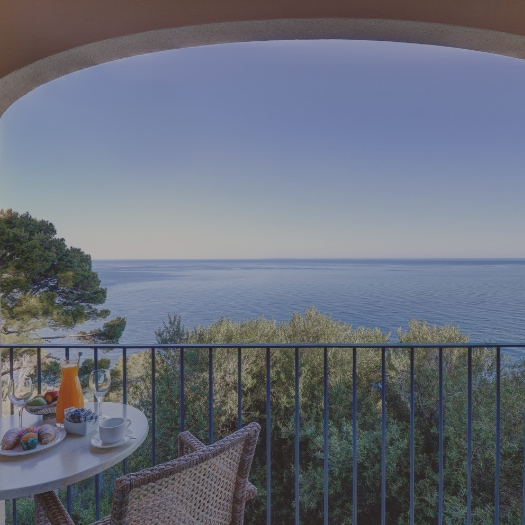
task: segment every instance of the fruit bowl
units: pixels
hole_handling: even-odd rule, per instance
[[[43,415],[44,419],[51,418],[55,418],[56,414],[56,409],[57,401],[53,402],[53,403],[46,405],[33,406],[25,405],[25,410],[31,414],[36,415]]]

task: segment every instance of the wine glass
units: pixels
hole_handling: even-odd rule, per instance
[[[91,372],[89,380],[89,385],[92,392],[98,404],[98,411],[99,421],[103,420],[102,415],[102,402],[103,398],[109,390],[111,383],[111,378],[110,371],[106,369],[98,369]]]
[[[12,404],[17,407],[19,415],[19,427],[22,428],[22,413],[24,405],[30,400],[33,392],[33,384],[31,378],[24,376],[20,376],[7,379],[7,395]]]

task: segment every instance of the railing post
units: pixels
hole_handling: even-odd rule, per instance
[[[500,483],[500,434],[501,428],[500,429],[501,388],[501,349],[498,345],[496,349],[496,412],[495,416],[496,434],[495,480],[495,501],[494,524],[499,525],[500,489],[499,487]]]
[[[439,441],[438,449],[439,459],[438,458],[439,466],[438,497],[438,525],[442,525],[443,521],[443,495],[444,487],[443,483],[444,463],[444,406],[443,399],[444,401],[443,382],[444,379],[443,374],[443,348],[439,348],[439,417],[438,429]]]
[[[151,347],[151,367],[152,371],[151,384],[151,391],[152,399],[151,403],[152,423],[152,449],[151,453],[152,461],[152,465],[155,466],[156,464],[156,354],[155,347]]]
[[[524,419],[524,429],[523,427],[524,432],[523,437],[524,435],[523,454],[524,461],[523,464],[523,477],[522,508],[522,525],[525,525],[525,417]]]
[[[41,358],[41,347],[37,348],[37,394],[41,394],[42,383],[41,380],[42,375]]]
[[[10,369],[9,374],[11,379],[13,379],[14,357],[14,349],[10,348],[9,360],[10,362]],[[14,406],[15,405],[11,404],[10,409],[10,414],[13,415],[14,413]]]
[[[266,517],[267,525],[271,525],[271,376],[270,349],[269,346],[266,350],[266,472],[267,508]]]
[[[237,365],[238,369],[237,386],[237,405],[238,403],[237,409],[238,429],[242,429],[242,374],[241,370],[242,364],[242,358],[241,349],[239,346],[238,351],[238,361]]]
[[[180,383],[179,406],[180,404],[180,432],[183,432],[185,429],[185,408],[184,385],[184,349],[182,346],[180,349],[179,363]]]
[[[472,500],[471,496],[472,480],[472,423],[472,347],[468,347],[467,351],[468,353],[468,373],[467,396],[467,509],[466,524],[471,525],[471,504]]]
[[[300,408],[299,393],[300,371],[299,348],[295,347],[295,352],[295,430],[295,451],[294,449],[295,457],[295,509],[295,524],[300,525],[300,481],[299,477],[300,473],[300,465],[299,461],[300,457],[299,453],[300,441],[299,435],[300,431],[300,414],[299,412]]]
[[[353,515],[353,525],[357,525],[357,517],[358,513],[357,502],[358,475],[357,464],[357,348],[353,348],[353,360],[352,383],[352,452],[353,474],[353,495],[352,499]]]
[[[123,404],[127,404],[127,350],[124,346],[122,349],[122,376],[123,400]],[[128,473],[128,458],[123,459],[123,473],[126,474]]]
[[[414,348],[410,348],[410,525],[415,525],[415,393],[414,386],[415,388]]]
[[[324,482],[323,486],[324,500],[324,524],[328,525],[329,504],[328,493],[328,469],[329,465],[328,436],[328,405],[329,401],[328,396],[328,352],[325,346],[323,354],[324,373],[323,374],[323,391],[324,395],[323,410],[323,460],[324,458],[323,467],[323,472]]]
[[[97,521],[100,520],[100,484],[101,474],[99,473],[94,476],[95,484],[95,517]],[[98,347],[94,346],[93,349],[93,357],[94,355],[93,364],[93,370],[98,370]],[[100,408],[100,401],[95,397],[96,411],[99,412]],[[98,388],[98,377],[96,383]]]
[[[381,476],[381,525],[386,525],[386,350],[383,346],[381,350],[382,369],[381,390],[381,400],[382,407],[381,411],[382,415],[381,432]]]
[[[209,349],[209,360],[208,364],[209,370],[208,369],[209,374],[208,403],[208,416],[209,438],[209,444],[212,444],[214,441],[214,434],[213,407],[213,350],[211,346]]]

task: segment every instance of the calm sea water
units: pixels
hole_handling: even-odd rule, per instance
[[[121,340],[123,344],[148,344],[155,341],[154,333],[170,313],[179,313],[186,328],[208,324],[223,317],[239,320],[261,316],[279,321],[287,320],[292,312],[301,312],[311,306],[353,326],[378,327],[385,331],[391,331],[395,341],[395,330],[399,327],[406,329],[408,321],[413,318],[439,325],[449,323],[459,327],[474,342],[525,342],[525,259],[385,260],[335,260],[98,260],[92,263],[108,292],[106,305],[111,311],[111,317],[122,316],[127,318],[127,327]]]

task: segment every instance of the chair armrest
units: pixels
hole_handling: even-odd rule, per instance
[[[40,494],[34,496],[35,506],[35,523],[38,525],[75,525],[74,522],[68,514],[55,492],[51,491]]]
[[[188,431],[183,431],[185,432],[180,433],[178,439],[178,458],[182,457],[192,452],[205,448],[205,445]]]
[[[247,481],[246,490],[245,501],[247,501],[254,498],[257,494],[257,489],[251,482]]]

